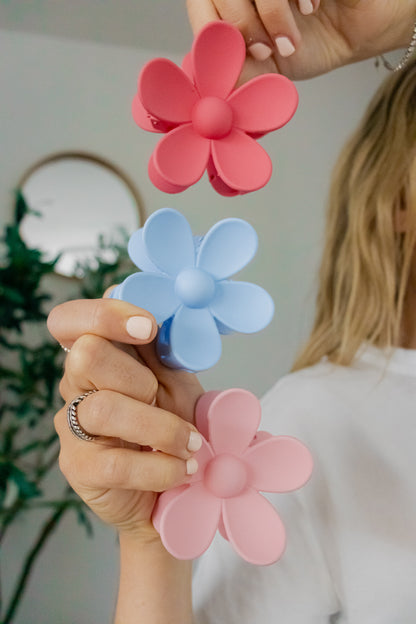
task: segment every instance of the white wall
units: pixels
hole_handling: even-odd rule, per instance
[[[154,52],[92,44],[0,31],[0,130],[1,142],[0,191],[0,222],[7,222],[11,212],[12,190],[25,169],[41,157],[60,150],[86,150],[109,158],[125,170],[136,182],[143,196],[148,214],[164,205],[179,208],[189,220],[195,233],[203,233],[218,220],[226,216],[239,216],[250,221],[259,233],[260,246],[256,259],[241,275],[242,279],[259,283],[271,293],[276,303],[276,316],[269,328],[257,335],[225,337],[223,358],[215,368],[201,375],[206,388],[244,387],[261,395],[275,380],[289,369],[295,352],[306,334],[313,308],[315,270],[319,259],[324,206],[330,169],[345,138],[357,122],[366,103],[382,77],[372,61],[340,70],[328,76],[298,84],[300,105],[294,120],[284,129],[261,140],[271,155],[275,169],[271,182],[264,190],[242,198],[232,199],[218,197],[205,180],[179,196],[168,196],[153,188],[147,177],[147,161],[158,137],[139,130],[130,118],[130,101],[135,89],[137,74],[144,61],[154,56]],[[110,622],[115,593],[117,568],[115,538],[110,530],[98,524],[95,541],[87,541],[73,518],[68,517],[43,554],[15,624],[64,624]],[[15,569],[26,540],[30,539],[38,524],[27,519],[14,529],[3,551],[2,562],[10,570]],[[63,282],[57,286],[64,296],[66,286]],[[50,486],[59,486],[58,476]]]

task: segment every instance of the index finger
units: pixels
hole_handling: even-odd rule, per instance
[[[149,312],[124,301],[112,299],[93,299],[89,300],[73,300],[56,306],[48,316],[47,327],[54,338],[64,347],[71,348],[74,342],[83,334],[91,334],[103,337],[111,341],[137,345],[146,344],[152,341],[155,337],[158,329],[155,319]]]
[[[221,17],[217,11],[215,6],[211,0],[200,0],[196,3],[195,0],[187,0],[186,4],[189,21],[194,34],[196,34],[208,23],[212,21],[216,21],[221,19]]]

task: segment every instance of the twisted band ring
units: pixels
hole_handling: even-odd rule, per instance
[[[97,436],[90,434],[82,428],[79,422],[78,418],[77,409],[80,402],[88,396],[94,393],[98,390],[91,390],[77,397],[68,405],[67,412],[67,420],[70,431],[75,435],[78,439],[86,441],[90,441],[94,440]]]

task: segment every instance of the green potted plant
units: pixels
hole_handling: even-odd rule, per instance
[[[0,240],[0,512],[0,544],[4,540],[8,530],[17,519],[38,509],[45,509],[46,516],[38,533],[21,562],[18,577],[12,581],[13,588],[8,603],[4,604],[0,593],[0,623],[9,624],[13,621],[39,554],[65,514],[73,511],[89,535],[92,535],[92,527],[85,505],[68,486],[64,485],[60,497],[50,498],[44,484],[47,476],[56,466],[59,453],[59,444],[53,425],[53,416],[63,403],[57,391],[61,375],[64,353],[46,331],[45,323],[53,295],[47,289],[47,277],[53,274],[56,261],[45,261],[42,251],[27,247],[20,234],[20,224],[29,210],[22,194],[17,191],[13,222],[6,226]],[[97,256],[94,261],[78,266],[84,279],[72,281],[76,297],[99,298],[108,286],[122,280],[131,270],[126,251],[126,234],[123,242],[117,243],[99,240]],[[99,251],[108,249],[115,253],[113,262],[103,260]]]

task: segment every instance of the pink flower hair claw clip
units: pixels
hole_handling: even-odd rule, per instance
[[[138,80],[138,92],[133,101],[132,109],[134,120],[142,129],[167,135],[159,141],[149,162],[149,176],[155,186],[166,193],[178,193],[196,183],[207,169],[211,184],[221,195],[236,195],[258,190],[268,183],[272,170],[271,160],[265,150],[257,143],[256,138],[285,125],[294,115],[298,102],[298,95],[294,84],[284,76],[276,74],[261,75],[234,90],[244,63],[246,52],[244,39],[238,30],[225,22],[212,22],[202,29],[194,41],[190,55],[186,55],[182,69],[166,58],[153,59],[143,67]]]
[[[259,491],[284,493],[297,489],[304,485],[311,475],[313,463],[309,450],[296,438],[285,436],[273,436],[264,431],[257,432],[261,415],[260,403],[254,395],[244,389],[231,389],[221,392],[209,392],[202,396],[196,407],[196,426],[203,436],[203,446],[195,455],[199,468],[188,484],[161,493],[153,515],[153,524],[160,535],[165,548],[178,559],[192,559],[201,555],[210,545],[217,530],[230,542],[238,554],[248,562],[259,565],[268,565],[277,561],[283,553],[286,544],[285,527],[271,503]]]

